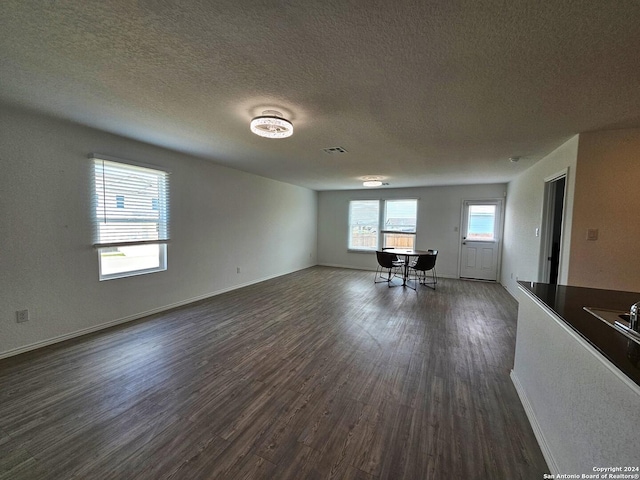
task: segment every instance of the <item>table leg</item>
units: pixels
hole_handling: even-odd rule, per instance
[[[409,255],[406,255],[405,258],[404,270],[403,281],[403,287],[406,287],[407,285],[408,273],[408,269]]]

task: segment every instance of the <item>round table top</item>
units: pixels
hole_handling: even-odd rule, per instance
[[[414,256],[424,255],[428,255],[433,253],[432,251],[422,250],[410,249],[393,248],[389,249],[382,250],[386,253],[389,253],[397,255]]]

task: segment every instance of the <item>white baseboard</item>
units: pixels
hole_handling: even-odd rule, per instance
[[[518,299],[517,292],[515,292],[511,291],[508,285],[503,283],[500,283],[508,294],[517,301],[518,301]]]
[[[369,267],[355,266],[338,264],[324,263],[320,263],[317,265],[321,266],[337,268],[351,269],[355,270],[372,271],[376,271],[376,269],[374,266],[373,268]]]
[[[556,475],[560,473],[558,465],[554,458],[533,410],[524,390],[514,370],[511,370],[510,376],[517,392],[538,443],[541,449],[544,458],[552,474]]]
[[[300,270],[294,270],[290,272],[277,274],[261,278],[202,295],[152,309],[96,325],[58,336],[2,352],[0,352],[0,359],[6,358],[64,341],[128,322],[195,302],[216,296],[231,291],[258,283],[292,273]],[[312,267],[311,266],[300,269],[301,270]]]
[[[318,266],[349,269],[376,272],[376,267],[369,267],[355,266],[339,264],[323,263],[318,263]],[[437,273],[437,278],[444,278],[459,279],[459,277],[454,275],[449,275]]]

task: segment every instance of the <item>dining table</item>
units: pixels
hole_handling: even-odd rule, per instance
[[[407,249],[397,248],[386,248],[382,250],[386,253],[394,254],[398,256],[403,256],[404,258],[403,280],[402,287],[407,286],[407,282],[409,269],[409,265],[410,257],[416,257],[422,255],[427,255],[432,254],[432,251],[428,250]]]

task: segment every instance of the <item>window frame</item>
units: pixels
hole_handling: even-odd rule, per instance
[[[167,271],[167,243],[149,243],[148,245],[157,245],[159,248],[158,258],[159,266],[150,268],[133,270],[107,274],[103,274],[103,270],[102,253],[111,247],[97,248],[98,254],[99,276],[100,281],[129,277],[164,271]],[[136,245],[128,245],[132,247]]]
[[[169,198],[170,186],[169,179],[170,171],[162,167],[92,153],[89,157],[93,162],[93,215],[95,240],[93,247],[97,250],[99,281],[130,277],[159,272],[167,270],[167,254],[169,239],[169,213],[170,203]],[[114,188],[111,193],[105,186],[107,177],[105,166],[108,162],[111,171],[121,169],[118,175],[126,175],[127,170],[132,173],[144,171],[146,175],[156,175],[158,179],[158,191],[150,203],[151,208],[136,212],[132,212],[131,216],[110,217],[107,211],[126,209],[126,194]],[[154,245],[158,247],[158,266],[121,271],[110,273],[103,273],[105,267],[103,254],[115,248],[124,247],[141,247]],[[157,238],[150,240],[125,239],[101,241],[101,226],[123,224],[156,225]],[[159,211],[157,220],[150,220],[139,215],[149,214],[149,211]],[[108,207],[106,198],[109,193],[115,195],[114,206]],[[103,188],[100,192],[98,175],[102,175],[101,184]],[[132,236],[141,235],[139,231],[132,234]],[[145,187],[141,178],[140,182],[140,187]],[[154,208],[154,199],[158,208]],[[134,195],[134,204],[137,199]]]
[[[379,243],[382,247],[380,248],[396,248],[394,247],[388,247],[386,243],[386,235],[389,234],[393,235],[394,234],[413,236],[413,245],[412,249],[415,249],[417,236],[418,207],[418,199],[412,198],[393,198],[391,199],[384,199],[380,201],[383,203],[383,211],[380,222],[380,226],[386,226],[387,222],[387,217],[388,205],[390,202],[403,201],[415,201],[416,209],[416,224],[413,232],[407,232],[398,230],[380,229],[380,235],[381,235]]]
[[[417,244],[417,236],[419,212],[419,198],[401,197],[400,198],[354,199],[349,200],[348,206],[347,245],[347,251],[351,253],[371,253],[386,248],[394,248],[385,246],[385,234],[392,234],[413,235],[413,249],[415,249]],[[378,216],[376,248],[353,247],[351,244],[352,234],[352,222],[351,224],[352,210],[351,205],[355,202],[363,202],[365,201],[378,202]],[[411,232],[404,232],[396,230],[388,230],[384,229],[388,202],[399,201],[410,201],[416,201],[416,220],[415,231]]]
[[[466,219],[467,223],[464,227],[466,234],[465,240],[471,242],[478,242],[495,243],[498,236],[498,220],[497,216],[498,210],[498,205],[495,203],[482,202],[478,201],[479,202],[468,202]],[[493,211],[491,215],[493,226],[491,233],[491,238],[476,236],[473,234],[469,233],[472,221],[472,214],[471,209],[476,206],[480,207],[484,206],[493,207]],[[479,216],[483,214],[475,214]]]
[[[380,199],[355,199],[353,200],[349,200],[348,213],[348,220],[347,245],[348,251],[355,252],[374,252],[378,249],[380,242],[380,235],[379,231],[380,223]],[[351,207],[354,202],[378,202],[378,212],[376,239],[376,246],[372,248],[360,247],[352,247],[352,209]]]

